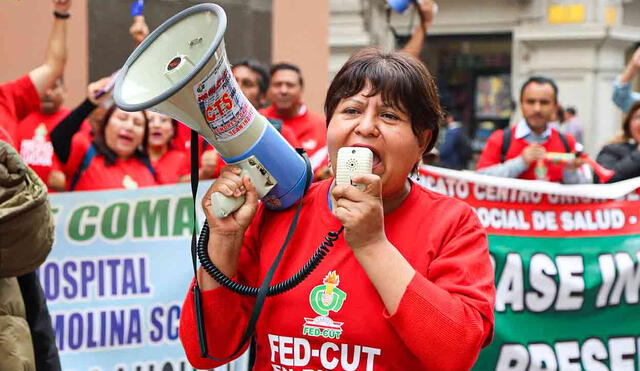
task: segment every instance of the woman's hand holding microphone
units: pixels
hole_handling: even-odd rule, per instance
[[[373,174],[353,175],[352,182],[367,186],[363,192],[351,185],[335,185],[331,192],[336,202],[334,214],[344,226],[344,236],[345,240],[355,254],[366,252],[365,250],[387,240],[384,229],[384,210],[381,196],[382,188],[380,176]]]

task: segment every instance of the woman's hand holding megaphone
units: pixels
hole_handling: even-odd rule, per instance
[[[210,231],[209,242],[207,248],[209,257],[219,270],[229,277],[233,277],[236,273],[238,259],[244,236],[246,230],[254,218],[258,205],[258,197],[256,189],[248,176],[241,176],[241,169],[235,166],[225,166],[220,175],[207,191],[202,202],[202,207],[206,216]],[[213,193],[219,193],[230,198],[242,198],[246,201],[233,213],[223,218],[216,217],[213,210],[212,197]],[[198,282],[203,290],[208,290],[221,286],[213,278],[204,271],[201,266],[198,272]]]
[[[236,166],[225,166],[222,170],[218,179],[214,182],[205,195],[202,204],[212,234],[217,234],[227,236],[242,237],[245,231],[253,219],[258,205],[258,195],[255,187],[248,176],[242,174],[241,169]],[[225,217],[217,217],[213,210],[214,202],[211,197],[215,193],[219,193],[226,198],[231,199],[243,200],[242,205],[236,211]]]

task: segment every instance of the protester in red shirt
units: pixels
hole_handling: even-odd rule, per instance
[[[271,103],[269,107],[260,110],[260,113],[269,118],[282,120],[283,126],[292,129],[304,150],[311,156],[326,145],[326,129],[324,117],[310,111],[302,100],[304,83],[300,69],[295,65],[288,63],[279,63],[271,67],[271,79],[267,95]]]
[[[526,81],[522,86],[520,100],[523,118],[514,128],[496,131],[488,139],[477,165],[477,170],[484,174],[512,178],[545,180],[570,184],[583,183],[589,183],[590,179],[579,170],[583,163],[581,159],[577,158],[565,164],[557,164],[545,160],[548,152],[572,153],[576,151],[576,141],[571,135],[560,133],[549,125],[558,107],[558,89],[554,81],[545,77],[535,76]]]
[[[258,61],[251,59],[247,59],[233,65],[232,69],[232,73],[243,94],[256,109],[263,107],[266,101],[266,96],[270,81],[269,75],[266,68]],[[201,158],[201,165],[200,175],[201,179],[206,179],[217,178],[222,167],[226,165],[215,149],[206,146],[210,149],[206,149]],[[300,148],[300,143],[294,131],[289,127],[284,125],[281,119],[267,117],[268,121],[281,133],[285,140],[295,148]]]
[[[176,120],[162,114],[150,111],[145,111],[149,121],[148,138],[147,144],[149,159],[157,174],[157,179],[160,184],[172,184],[180,181],[184,181],[189,172],[188,156],[186,152],[173,147],[173,140],[177,133],[178,124]]]
[[[304,265],[328,232],[344,225],[344,231],[319,266],[295,289],[267,298],[255,332],[257,370],[349,369],[354,370],[466,370],[473,365],[481,348],[492,341],[494,287],[485,231],[471,208],[461,201],[424,189],[407,178],[424,153],[432,148],[436,140],[441,113],[435,83],[422,63],[408,55],[399,53],[386,54],[374,49],[367,49],[352,56],[337,74],[328,90],[325,111],[330,119],[327,140],[331,162],[335,163],[338,149],[347,146],[369,147],[374,154],[373,174],[354,177],[351,181],[366,185],[365,192],[349,185],[337,185],[331,180],[315,183],[304,196],[298,224],[273,279],[274,284],[289,277]],[[208,253],[216,267],[239,282],[258,287],[284,240],[295,210],[270,211],[259,205],[254,185],[235,167],[227,167],[205,195],[202,205],[210,228]],[[230,355],[238,344],[254,304],[254,298],[238,295],[221,286],[200,267],[197,278],[201,291],[209,355],[219,358]],[[197,334],[193,291],[189,290],[181,312],[180,337],[190,363],[197,368],[211,368],[220,364],[201,356]],[[211,212],[211,192],[221,192],[228,196],[246,195],[246,203],[229,217],[217,219]]]
[[[7,142],[15,147],[17,144],[17,132],[18,122],[33,112],[37,112],[40,108],[40,98],[39,93],[29,75],[25,75],[14,81],[4,83],[0,84],[0,139]]]
[[[62,78],[60,78],[53,89],[48,89],[41,101],[41,110],[37,112],[32,113],[20,122],[17,128],[17,141],[16,145],[17,149],[25,163],[34,170],[44,183],[48,185],[50,190],[49,176],[51,172],[54,161],[54,151],[49,137],[49,133],[62,119],[68,115],[70,111],[62,106],[66,93]]]
[[[258,61],[251,59],[247,59],[233,65],[232,69],[232,73],[244,95],[257,110],[265,105],[267,98],[267,94],[270,84],[270,78],[266,68]],[[295,148],[302,146],[296,133],[291,127],[283,124],[282,120],[271,117],[267,117],[270,123],[275,126],[277,130],[281,133],[285,140]]]
[[[147,143],[148,120],[145,112],[126,112],[113,105],[108,109],[93,140],[79,130],[81,124],[93,109],[109,98],[110,92],[98,98],[96,93],[109,83],[108,77],[88,85],[88,99],[71,112],[51,133],[52,144],[65,172],[69,190],[135,189],[142,187],[157,185],[156,172],[153,168],[146,151]]]

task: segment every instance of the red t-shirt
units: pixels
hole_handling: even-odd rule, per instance
[[[55,156],[49,134],[62,119],[68,115],[70,111],[66,108],[62,108],[53,114],[45,114],[40,111],[32,113],[20,122],[17,131],[17,141],[16,146],[24,162],[33,169],[44,182],[47,183],[51,171]]]
[[[409,370],[438,369],[461,370],[471,368],[482,346],[490,342],[493,329],[494,275],[489,256],[486,234],[473,210],[465,203],[430,191],[413,183],[410,194],[396,210],[385,215],[385,235],[416,270],[394,314],[389,316],[378,293],[342,236],[314,272],[297,287],[283,294],[267,298],[256,329],[257,353],[256,370]],[[306,194],[297,227],[272,281],[278,283],[290,277],[306,263],[328,232],[339,230],[340,224],[328,207],[329,181],[315,183]],[[246,235],[238,266],[238,281],[259,286],[285,238],[296,208],[278,212],[267,210],[261,205]],[[202,293],[209,351],[213,357],[229,356],[237,346],[250,316],[255,298],[237,295],[222,287]],[[219,365],[200,356],[191,289],[183,305],[179,334],[189,360],[195,368],[211,368]],[[328,278],[333,270],[338,277]],[[338,282],[331,287],[325,282]]]
[[[12,145],[18,145],[17,134],[18,123],[29,114],[40,110],[40,99],[37,91],[30,78],[27,74],[14,81],[0,84],[0,125],[11,139]]]
[[[294,131],[294,130],[287,126],[283,125],[280,130],[280,133],[284,138],[292,147],[297,148],[301,148],[301,144]]]
[[[268,118],[278,119],[283,121],[283,128],[290,128],[294,133],[302,148],[311,156],[319,149],[326,145],[326,123],[323,116],[315,114],[307,109],[301,114],[291,118],[287,118],[279,117],[276,112],[275,107],[272,105],[258,111]]]
[[[115,189],[136,189],[142,187],[153,186],[158,184],[151,172],[144,163],[137,158],[133,157],[127,160],[118,158],[113,166],[106,166],[104,157],[96,153],[92,159],[89,165],[84,171],[76,184],[74,191],[81,191]],[[72,140],[71,153],[68,161],[64,166],[64,170],[66,177],[68,189],[73,180],[74,176],[82,164],[85,155],[91,143],[90,139],[83,133],[77,133]]]
[[[501,163],[501,158],[504,130],[496,130],[489,138],[480,157],[476,169],[480,169],[496,165]],[[506,160],[512,159],[520,156],[522,152],[529,144],[524,138],[514,138],[515,128],[511,128],[510,132],[512,137],[509,149],[506,155]],[[547,152],[558,152],[565,153],[566,149],[558,133],[555,129],[551,128],[551,133],[547,141],[541,144]],[[548,171],[547,176],[549,181],[556,182],[562,182],[564,165],[544,162]],[[536,163],[532,163],[527,170],[522,173],[518,178],[532,180],[536,179],[535,172]],[[575,151],[575,139],[570,135],[564,134],[571,151]]]
[[[181,176],[189,174],[189,158],[184,150],[170,149],[157,161],[150,161],[155,170],[157,175],[156,178],[160,184],[176,184]]]

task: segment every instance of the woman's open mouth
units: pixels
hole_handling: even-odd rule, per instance
[[[370,149],[373,155],[372,162],[372,168],[374,169],[383,162],[379,154],[375,148],[369,145],[361,144],[353,144],[352,147],[362,147]]]
[[[118,137],[119,140],[122,140],[128,142],[133,142],[133,136],[125,134],[119,134]]]

